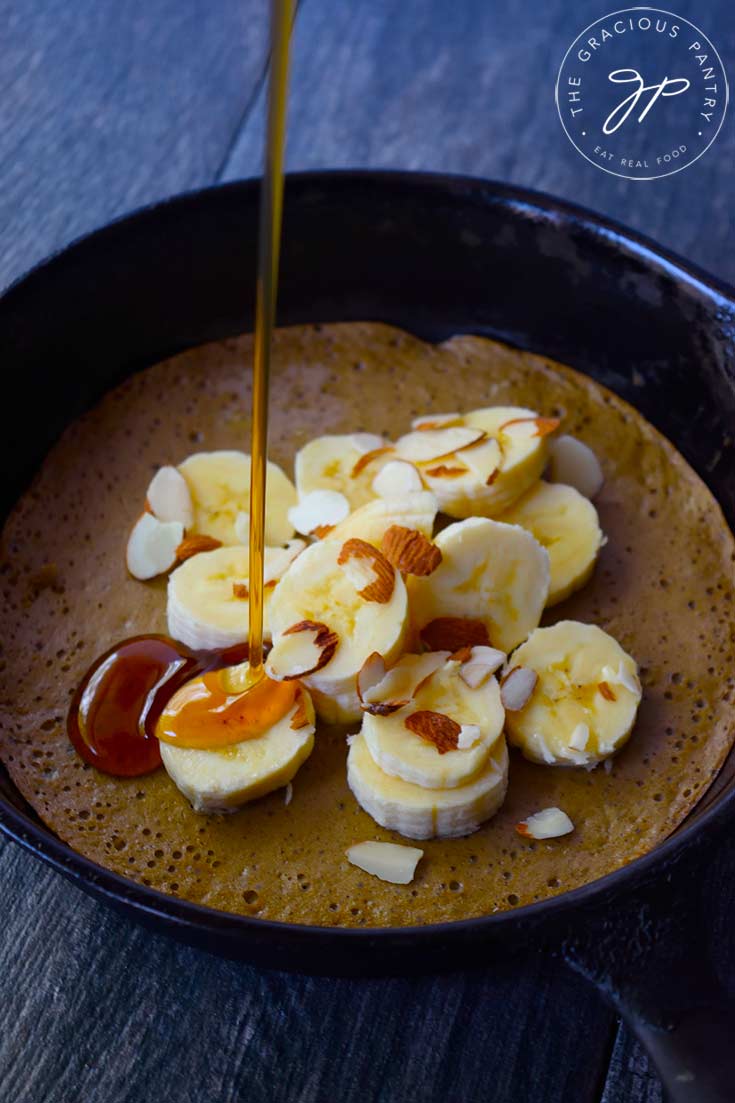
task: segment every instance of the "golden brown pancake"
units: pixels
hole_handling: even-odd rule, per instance
[[[468,838],[420,843],[426,854],[411,886],[388,885],[347,864],[345,848],[364,839],[402,841],[359,809],[345,782],[345,730],[319,729],[315,752],[295,778],[293,800],[287,807],[281,790],[229,816],[196,815],[162,770],[134,780],[108,777],[83,764],[67,741],[64,718],[72,692],[95,657],[125,636],[165,630],[165,579],[144,585],[128,577],[123,559],[126,541],[155,468],[201,450],[249,447],[251,336],[194,349],[133,376],[65,432],[4,528],[0,755],[20,790],[51,829],[77,850],[118,873],[177,896],[216,908],[290,922],[331,925],[405,925],[477,916],[542,899],[598,878],[654,847],[677,826],[707,788],[735,738],[732,693],[735,650],[732,633],[734,540],[711,493],[672,446],[631,407],[586,377],[553,362],[479,338],[457,337],[437,348],[384,325],[346,324],[282,329],[276,335],[271,402],[271,458],[292,473],[294,452],[315,435],[363,430],[397,436],[415,415],[496,404],[521,404],[564,419],[564,429],[590,443],[602,460],[607,482],[596,503],[608,539],[590,585],[546,616],[545,624],[569,617],[599,623],[640,663],[644,697],[633,737],[607,769],[586,770],[534,766],[512,751],[508,800],[497,816]],[[562,806],[576,824],[574,834],[545,842],[523,840],[513,827],[528,814],[551,805]]]

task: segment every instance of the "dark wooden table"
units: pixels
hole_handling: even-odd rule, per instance
[[[498,1103],[652,1103],[661,1099],[661,1087],[644,1054],[594,990],[553,957],[533,955],[500,969],[424,980],[329,981],[270,974],[225,962],[149,934],[94,902],[11,844],[0,839],[0,1100],[4,1103],[168,1103],[247,1100],[251,1103],[492,1100]],[[560,128],[552,98],[556,70],[569,42],[607,5],[559,0],[301,0],[293,71],[289,166],[293,169],[342,166],[400,167],[477,174],[548,190],[618,218],[726,279],[735,281],[732,166],[735,146],[732,111],[716,144],[694,167],[665,180],[635,183],[603,174],[576,155]],[[202,184],[256,174],[261,162],[266,35],[265,0],[0,0],[0,234],[0,283],[6,284],[58,246],[141,204]],[[735,842],[713,851],[705,868],[687,871],[692,893],[701,896],[710,915],[717,969],[735,991]],[[729,0],[676,0],[676,10],[711,34],[731,74],[735,50],[735,13]]]

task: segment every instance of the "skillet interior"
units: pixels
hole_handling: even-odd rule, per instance
[[[286,320],[371,314],[396,320],[434,338],[459,329],[508,333],[524,344],[563,356],[632,396],[674,438],[715,489],[732,519],[732,484],[727,481],[730,459],[717,425],[732,407],[730,338],[727,329],[732,307],[726,296],[647,254],[645,246],[590,227],[578,214],[525,195],[473,182],[341,174],[330,179],[307,177],[290,184],[282,308]],[[5,446],[33,463],[59,424],[55,409],[65,418],[106,386],[146,346],[154,356],[177,344],[239,328],[238,304],[231,293],[240,259],[230,249],[233,225],[252,250],[253,189],[239,186],[170,205],[86,242],[65,262],[41,271],[4,300],[2,319],[11,364],[25,363],[36,397],[40,381],[49,408],[35,440],[10,433]],[[112,323],[120,336],[108,360],[100,361],[97,341]],[[318,243],[323,246],[318,277],[304,264]],[[37,331],[39,301],[46,310],[47,326]],[[322,240],[326,213],[335,232]],[[185,263],[196,257],[196,272],[211,276],[203,281]],[[178,232],[187,205],[187,239]],[[694,388],[690,372],[695,363],[702,373]],[[108,271],[108,282],[97,279],[101,263]],[[357,255],[365,260],[358,273],[351,260]],[[667,402],[660,404],[662,381],[666,383]],[[627,328],[617,324],[621,315],[630,319]],[[141,314],[140,300],[151,305]]]

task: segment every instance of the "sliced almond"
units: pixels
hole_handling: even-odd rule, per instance
[[[423,577],[430,575],[440,564],[442,560],[441,550],[419,531],[396,525],[391,525],[382,537],[381,548],[387,560],[397,569],[403,573]]]
[[[419,473],[414,465],[404,460],[392,460],[385,464],[372,481],[372,488],[375,494],[381,497],[388,497],[421,491],[423,487]]]
[[[434,478],[457,478],[467,474],[468,468],[464,466],[449,466],[445,464],[440,464],[437,466],[426,469],[426,474]]]
[[[188,559],[197,554],[214,550],[222,546],[222,542],[215,538],[205,534],[194,534],[184,538],[177,547],[176,552],[176,557],[179,562],[183,562]]]
[[[407,654],[402,657],[386,672],[382,658],[374,654],[367,660],[358,676],[358,692],[363,710],[375,715],[389,715],[410,702],[417,692],[446,661],[449,656],[447,652],[427,652],[420,655]],[[383,673],[380,677],[381,665]]]
[[[264,582],[266,586],[275,584],[286,572],[293,562],[307,546],[304,540],[296,538],[287,542],[284,546],[276,548],[268,548],[264,570]]]
[[[516,825],[516,831],[524,837],[540,840],[557,837],[570,833],[574,830],[574,825],[568,815],[557,807],[550,807],[530,816],[524,821]]]
[[[311,535],[320,540],[325,539],[330,533],[334,531],[335,525],[319,525],[313,530]]]
[[[287,513],[289,521],[297,531],[305,535],[309,535],[322,526],[334,526],[347,517],[350,511],[349,503],[346,497],[338,491],[326,489],[320,489],[311,492],[302,497],[298,504],[290,508]]]
[[[411,423],[412,429],[418,431],[425,431],[434,429],[451,427],[463,424],[463,418],[461,414],[457,413],[451,413],[447,414],[436,414],[426,415],[413,419]]]
[[[551,442],[550,451],[550,480],[555,483],[560,483],[572,486],[588,498],[594,498],[604,484],[604,475],[599,461],[595,453],[583,442],[571,436],[563,435]]]
[[[480,482],[486,485],[490,485],[498,475],[503,456],[499,443],[496,438],[491,438],[463,451],[462,460]]]
[[[616,673],[610,666],[604,666],[601,672],[605,681],[614,685],[621,685],[635,696],[640,696],[641,690],[637,677],[629,672],[621,660]]]
[[[484,439],[486,435],[482,429],[466,426],[456,426],[451,428],[419,430],[411,432],[403,436],[396,443],[395,448],[399,458],[416,463],[425,463],[444,458],[469,447]]]
[[[177,468],[169,465],[160,468],[153,477],[147,491],[146,498],[149,509],[157,519],[163,522],[180,522],[185,529],[191,527],[193,520],[193,506],[188,484]]]
[[[365,454],[370,452],[374,452],[381,448],[386,446],[386,442],[384,438],[376,434],[365,432],[359,432],[351,435],[351,442],[355,449],[361,453]]]
[[[538,676],[535,670],[521,666],[515,666],[502,678],[500,694],[503,707],[508,711],[519,711],[524,708],[531,696],[538,681]]]
[[[352,846],[345,852],[349,862],[364,871],[384,881],[396,884],[409,884],[413,879],[417,865],[424,852],[420,849],[399,844],[371,841],[366,841]]]
[[[569,745],[573,750],[580,751],[585,751],[589,739],[590,733],[588,725],[584,723],[578,723],[574,729],[569,740]]]
[[[356,689],[359,700],[363,704],[367,692],[382,681],[386,673],[386,667],[383,657],[377,652],[372,652],[365,661],[357,675],[356,682]]]
[[[532,418],[526,418],[512,419],[500,426],[498,432],[505,435],[533,438],[546,436],[552,433],[559,427],[560,419],[555,418],[536,417]]]
[[[481,730],[479,726],[471,724],[469,725],[462,725],[457,741],[457,749],[462,750],[469,749],[477,743],[481,735]]]
[[[420,632],[420,638],[423,645],[431,651],[444,650],[454,652],[465,646],[471,646],[480,645],[489,646],[490,642],[486,625],[481,620],[447,616],[436,618],[423,627]]]
[[[134,578],[141,580],[148,580],[171,569],[177,561],[177,550],[184,535],[184,525],[179,521],[161,522],[152,513],[144,512],[138,520],[131,531],[126,550],[126,559],[127,569]]]
[[[598,689],[601,695],[607,700],[613,702],[617,700],[616,695],[610,686],[607,681],[601,681],[598,685]]]
[[[266,663],[269,676],[277,680],[291,680],[309,675],[323,668],[331,659],[339,645],[339,637],[326,625],[320,622],[304,620],[286,629],[273,646]]]
[[[284,798],[284,805],[288,806],[291,802],[293,798],[293,786],[290,781],[285,787]]]
[[[408,716],[404,722],[406,728],[426,741],[432,743],[440,754],[458,749],[458,740],[461,730],[461,726],[446,715],[429,710],[420,710]]]
[[[233,595],[236,599],[243,600],[249,600],[249,590],[248,586],[245,582],[237,581],[233,581],[232,586]]]
[[[469,655],[460,668],[459,675],[469,688],[476,689],[483,685],[491,675],[495,674],[506,661],[505,653],[497,649],[486,646],[476,646],[471,648]]]
[[[386,605],[391,599],[395,586],[395,571],[382,552],[362,539],[350,538],[342,546],[337,561],[355,587],[359,596],[366,600]]]
[[[367,466],[380,456],[385,455],[393,451],[393,447],[389,445],[382,445],[362,454],[355,463],[350,473],[352,478],[356,478]]]
[[[300,688],[297,694],[297,707],[290,720],[290,728],[293,730],[299,730],[305,727],[309,724],[309,720],[303,691]]]

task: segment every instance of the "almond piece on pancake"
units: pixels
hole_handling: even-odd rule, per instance
[[[363,540],[351,537],[342,546],[337,561],[355,587],[359,596],[368,601],[372,601],[386,605],[392,597],[395,584],[395,570],[383,554],[377,548]]]
[[[476,619],[450,616],[436,617],[421,629],[420,635],[421,643],[431,651],[446,650],[453,653],[466,646],[491,646],[486,625],[481,621]]]
[[[424,852],[420,849],[399,844],[374,841],[366,841],[352,846],[345,852],[349,862],[365,872],[392,884],[409,884],[413,879],[416,868]]]
[[[222,542],[215,538],[205,534],[193,534],[184,538],[177,547],[176,552],[177,562],[182,563],[193,556],[205,552],[209,552],[217,549],[222,546]]]
[[[516,712],[522,710],[530,699],[538,681],[538,676],[535,671],[527,667],[515,666],[501,679],[501,698],[504,708],[508,711]]]
[[[428,576],[440,565],[442,558],[441,550],[420,532],[398,525],[392,525],[383,536],[381,549],[390,563],[404,574],[412,574],[418,576]]]
[[[423,485],[418,470],[413,464],[403,460],[391,460],[383,467],[373,479],[372,488],[376,495],[380,497],[387,497],[422,491]]]
[[[162,522],[151,513],[145,512],[136,522],[130,534],[126,550],[126,563],[129,573],[138,580],[149,580],[170,570],[177,562],[177,550],[184,536],[184,527],[179,521]]]
[[[463,419],[461,414],[457,413],[451,413],[447,414],[429,414],[414,418],[411,423],[412,430],[423,431],[457,426],[463,424]]]
[[[318,489],[308,493],[301,498],[298,504],[288,510],[288,519],[296,530],[305,535],[310,535],[320,530],[330,530],[350,514],[350,506],[346,497],[338,491],[326,489]]]
[[[339,644],[339,637],[326,625],[320,622],[305,620],[293,625],[285,630],[274,645],[267,659],[267,671],[270,678],[283,681],[304,677],[320,670],[331,660]]]
[[[187,483],[176,467],[165,465],[156,472],[148,487],[146,499],[149,509],[157,519],[163,522],[179,521],[187,530],[193,524],[193,503]]]
[[[478,688],[506,662],[507,656],[503,651],[487,646],[478,645],[468,649],[469,653],[466,658],[464,657],[458,674],[470,688]]]
[[[483,440],[486,434],[482,429],[463,425],[446,428],[417,430],[404,435],[395,443],[395,450],[398,458],[414,463],[426,463],[450,456]]]
[[[574,824],[566,813],[556,807],[550,807],[530,816],[524,821],[516,825],[516,831],[524,837],[540,840],[558,837],[571,833],[574,829]]]
[[[424,653],[420,655],[404,654],[388,671],[381,656],[375,653],[368,657],[357,677],[357,689],[363,711],[376,715],[388,715],[409,703],[416,693],[439,668],[443,666],[450,655],[447,651]]]
[[[432,743],[441,755],[458,748],[458,739],[461,732],[461,725],[447,716],[430,710],[420,710],[409,715],[404,722],[407,729],[426,741]]]

